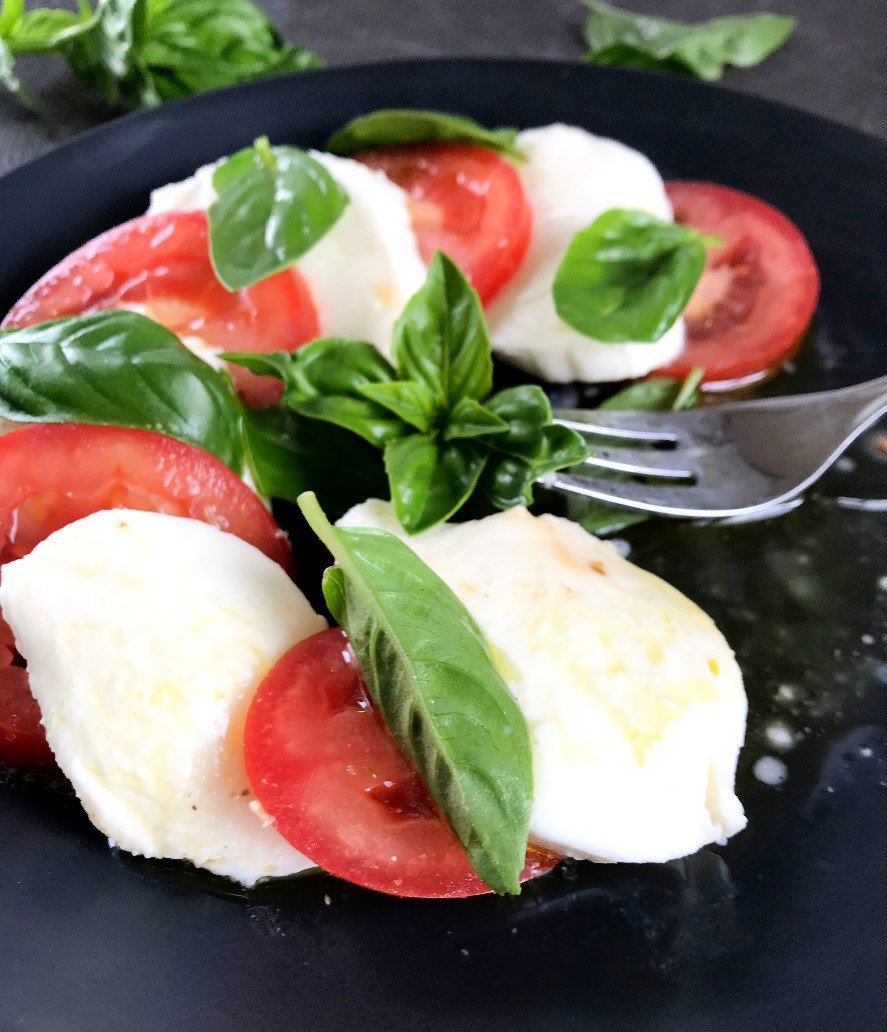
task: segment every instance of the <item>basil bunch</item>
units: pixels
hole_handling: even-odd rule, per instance
[[[581,462],[587,451],[579,434],[553,424],[548,399],[540,388],[528,385],[505,390],[488,398],[492,385],[492,357],[483,312],[476,293],[452,261],[439,251],[431,261],[424,286],[411,298],[394,327],[391,364],[368,343],[338,339],[321,339],[290,353],[237,353],[224,356],[257,373],[274,375],[284,382],[283,403],[304,417],[324,421],[351,432],[382,451],[395,513],[407,533],[419,533],[454,515],[477,491],[498,508],[531,503],[533,482],[544,473]]]
[[[404,109],[381,109],[374,112],[354,118],[329,138],[325,148],[333,154],[348,155],[366,149],[430,141],[445,141],[472,144],[498,151],[516,159],[523,156],[517,146],[518,130],[510,128],[487,129],[472,119],[462,116],[430,110]]]
[[[662,220],[641,211],[614,209],[605,212],[573,237],[556,272],[552,290],[557,316],[579,332],[602,342],[655,342],[672,326],[685,307],[704,270],[706,245],[715,241],[690,228]]]
[[[596,63],[687,74],[711,81],[720,78],[727,63],[739,67],[749,67],[760,63],[786,41],[795,28],[796,20],[791,17],[767,13],[716,18],[706,22],[691,24],[624,11],[597,0],[584,0],[589,11],[584,34],[589,48],[586,58]]]
[[[15,55],[57,55],[66,59],[79,80],[102,91],[109,104],[123,103],[129,107],[150,106],[174,98],[251,79],[318,66],[322,63],[316,55],[284,42],[264,13],[249,0],[98,0],[93,8],[87,0],[80,0],[77,11],[44,7],[25,12],[23,0],[4,0],[0,12],[0,81],[30,107],[40,109],[41,103],[14,72]]]
[[[218,279],[231,291],[247,287],[287,267],[313,246],[338,220],[349,202],[348,196],[326,168],[304,151],[290,147],[272,147],[265,136],[224,161],[212,175],[217,197],[208,210],[210,256]]]
[[[323,592],[334,619],[346,630],[364,680],[393,737],[414,763],[429,791],[465,849],[472,867],[485,883],[499,893],[519,893],[519,875],[524,865],[533,794],[530,740],[525,720],[497,668],[478,626],[450,588],[400,539],[380,529],[332,528],[312,493],[299,498],[299,505],[313,530],[337,561],[324,575]]]

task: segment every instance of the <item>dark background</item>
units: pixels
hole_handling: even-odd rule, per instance
[[[471,55],[579,59],[584,51],[581,29],[585,17],[581,0],[291,0],[259,0],[286,38],[317,51],[331,66],[396,58]],[[690,21],[729,14],[768,10],[798,16],[798,25],[787,45],[757,68],[727,71],[723,81],[732,87],[797,106],[869,132],[887,134],[887,49],[885,39],[885,0],[623,0],[626,8]],[[62,60],[33,58],[18,63],[23,76],[45,99],[52,109],[52,121],[36,120],[5,95],[0,95],[0,174],[44,152],[72,134],[109,118],[109,110],[73,79]]]

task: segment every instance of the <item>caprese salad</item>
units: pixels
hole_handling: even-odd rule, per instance
[[[593,535],[600,513],[531,514],[537,478],[587,457],[587,442],[558,424],[537,381],[493,391],[493,355],[544,380],[617,384],[643,376],[609,402],[631,408],[693,405],[699,386],[720,390],[767,376],[797,345],[817,304],[818,270],[798,229],[765,202],[717,184],[664,181],[640,152],[572,126],[496,131],[442,112],[380,111],[354,120],[331,137],[328,152],[306,152],[264,140],[153,192],[148,213],[92,239],[45,274],[8,313],[0,331],[0,415],[15,426],[0,439],[0,763],[25,771],[56,769],[69,779],[91,821],[119,848],[141,856],[182,860],[246,885],[317,868],[381,892],[426,898],[514,892],[566,856],[611,862],[665,862],[736,834],[746,822],[733,782],[747,714],[741,674],[722,634],[692,602]],[[292,579],[319,544],[331,554],[319,613]],[[297,503],[295,552],[268,507],[271,499]]]

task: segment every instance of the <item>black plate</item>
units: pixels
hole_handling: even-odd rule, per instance
[[[746,677],[752,712],[737,783],[751,826],[728,845],[662,866],[572,864],[528,887],[519,900],[484,898],[460,902],[397,901],[317,876],[248,899],[224,892],[221,883],[112,854],[70,798],[9,778],[0,787],[0,1028],[40,1032],[328,1029],[493,1030],[880,1031],[887,1021],[883,976],[887,722],[887,530],[883,514],[844,507],[835,496],[885,497],[887,478],[870,435],[855,452],[856,472],[836,472],[801,510],[768,524],[713,528],[653,524],[630,532],[634,560],[664,575],[713,614],[736,649]],[[887,373],[885,145],[840,126],[772,104],[682,80],[557,63],[457,61],[408,63],[306,74],[224,91],[118,121],[85,135],[0,181],[0,309],[4,310],[52,263],[93,234],[144,209],[149,190],[265,133],[275,141],[318,146],[345,119],[373,107],[413,105],[465,112],[489,124],[536,125],[563,119],[619,138],[645,151],[667,177],[706,178],[753,191],[784,210],[807,233],[823,274],[822,302],[813,339],[769,390],[791,391],[844,384]],[[770,787],[753,777],[754,761],[773,750],[764,731],[777,718],[798,734],[782,787]]]

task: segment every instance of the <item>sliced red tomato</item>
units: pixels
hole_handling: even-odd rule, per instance
[[[177,211],[143,216],[109,230],[81,247],[44,275],[13,307],[2,326],[24,326],[54,318],[131,305],[145,305],[150,316],[180,336],[196,336],[215,349],[247,351],[292,350],[319,335],[317,315],[309,289],[295,269],[285,270],[243,290],[229,291],[217,280],[209,257],[207,218],[203,211]],[[262,405],[279,400],[280,382],[270,377],[259,377],[240,367],[229,367],[239,392],[249,404]]]
[[[799,343],[815,309],[819,291],[819,274],[808,244],[796,226],[779,211],[759,199],[737,190],[704,182],[674,181],[665,184],[677,222],[720,237],[724,243],[708,250],[705,270],[684,313],[688,341],[681,355],[655,373],[683,378],[695,365],[705,368],[704,381],[723,389],[759,380],[785,360]]]
[[[245,727],[245,757],[247,773],[258,801],[275,822],[275,827],[290,843],[330,873],[367,888],[398,896],[437,898],[471,896],[491,891],[474,873],[457,838],[437,810],[413,766],[395,744],[364,688],[344,631],[334,628],[304,640],[286,653],[261,683],[249,710]],[[531,847],[521,881],[550,871],[559,858]]]
[[[422,258],[428,263],[436,250],[442,250],[458,265],[477,291],[483,303],[488,304],[517,271],[529,246],[532,223],[532,212],[517,172],[508,161],[487,148],[455,143],[421,143],[383,148],[356,154],[356,159],[373,168],[381,170],[409,194],[411,218]]]
[[[199,519],[244,539],[291,572],[292,562],[287,539],[256,495],[224,464],[199,448],[144,430],[97,426],[44,424],[21,428],[0,436],[0,565],[22,557],[57,529],[99,510],[123,507]],[[0,617],[0,760],[10,765],[39,766],[52,759],[39,722],[39,711],[27,688],[27,675],[7,624]]]

